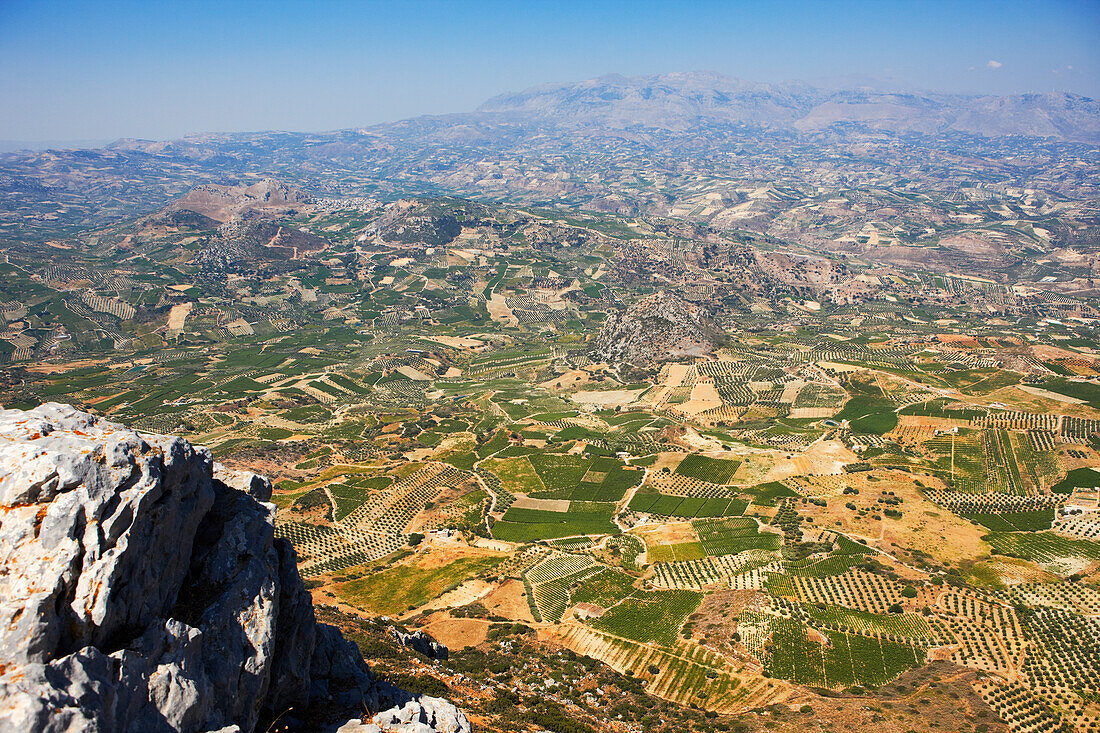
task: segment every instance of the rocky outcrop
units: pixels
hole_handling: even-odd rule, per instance
[[[643,366],[651,363],[692,358],[710,354],[725,341],[725,335],[702,309],[667,291],[661,291],[644,298],[623,311],[610,315],[597,336],[593,350],[593,358],[597,360]]]
[[[307,194],[278,180],[268,178],[250,185],[228,185],[206,184],[195,187],[168,207],[168,212],[189,212],[217,222],[225,222],[246,212],[261,212],[272,215],[283,215],[293,212],[312,200]]]
[[[399,643],[431,659],[447,660],[449,654],[448,648],[434,639],[423,631],[407,632],[391,626],[389,632],[392,638]]]
[[[469,731],[465,716],[447,701],[410,695],[374,678],[355,646],[334,628],[317,623],[290,544],[274,538],[270,482],[251,474],[226,471],[213,462],[209,452],[176,437],[140,435],[64,405],[48,404],[27,412],[0,410],[0,648],[0,731],[247,731],[293,707],[296,713],[322,707],[332,716],[346,708],[345,720],[371,710],[377,731],[413,730]]]

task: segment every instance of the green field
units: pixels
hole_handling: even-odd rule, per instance
[[[833,418],[837,420],[848,420],[850,428],[853,432],[882,435],[890,431],[897,425],[898,419],[894,403],[884,397],[871,394],[856,394],[847,402],[842,410]]]
[[[735,516],[743,514],[748,504],[743,499],[715,498],[697,498],[655,494],[645,494],[639,493],[634,496],[628,506],[629,510],[667,516],[676,516],[685,518]]]
[[[1054,509],[1034,510],[1036,511],[974,514],[962,514],[963,517],[994,531],[1002,532],[1043,530],[1050,529],[1054,516]]]
[[[528,542],[544,539],[552,539],[578,535],[613,534],[619,532],[618,528],[611,520],[614,505],[608,505],[601,511],[572,510],[565,512],[557,512],[545,510],[510,508],[499,521],[493,525],[492,534],[494,538],[512,542]],[[587,509],[592,505],[585,502],[582,506]]]
[[[775,481],[742,490],[743,493],[751,497],[752,503],[763,506],[775,506],[780,499],[787,498],[793,498],[799,496],[799,494],[781,482]]]
[[[1094,383],[1073,381],[1066,379],[1051,379],[1041,385],[1044,389],[1087,402],[1093,408],[1100,409],[1100,385]]]
[[[1051,562],[1063,558],[1078,558],[1090,560],[1100,560],[1100,542],[1081,539],[1073,539],[1050,532],[994,532],[981,538],[990,543],[996,552],[1013,557],[1042,562]]]
[[[631,576],[621,571],[609,568],[604,568],[594,575],[587,578],[576,588],[571,593],[573,603],[591,603],[606,608],[615,604],[632,593],[635,579]]]
[[[651,642],[670,646],[676,644],[679,628],[690,614],[697,610],[704,594],[683,590],[663,591],[637,591],[599,618],[590,622],[595,628],[625,638],[645,643]]]
[[[697,519],[693,524],[701,544],[708,555],[717,556],[735,554],[751,550],[772,550],[779,549],[782,539],[778,534],[761,532],[757,520],[746,518],[727,518],[723,519]]]
[[[878,638],[830,631],[823,632],[829,643],[824,645],[810,639],[805,626],[794,619],[779,618],[771,621],[772,638],[768,646],[765,667],[768,675],[805,685],[840,688],[856,685],[882,685],[907,670],[923,663],[925,655],[923,649],[909,644],[883,640]]]
[[[717,484],[727,484],[732,482],[734,474],[741,465],[741,461],[735,460],[712,458],[694,454],[690,454],[684,458],[676,468],[675,473],[686,476]]]
[[[1059,494],[1071,494],[1075,488],[1093,488],[1100,487],[1100,471],[1089,468],[1079,468],[1069,471],[1064,479],[1051,487],[1051,492]]]
[[[425,567],[416,564],[392,566],[362,578],[339,584],[336,588],[337,596],[342,602],[362,608],[375,615],[399,615],[410,609],[424,604],[451,588],[494,567],[501,562],[501,557],[464,558],[443,566]]]

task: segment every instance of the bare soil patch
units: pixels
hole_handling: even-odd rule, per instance
[[[488,609],[491,614],[517,621],[535,623],[529,607],[523,582],[515,579],[508,579],[489,594],[481,599],[481,603]]]
[[[490,624],[488,620],[480,619],[452,618],[448,615],[435,614],[425,627],[426,631],[437,640],[452,650],[472,647],[485,641]]]
[[[646,542],[647,547],[663,544],[676,544],[690,542],[697,542],[698,538],[690,522],[673,522],[656,525],[644,525],[631,529],[630,533],[636,535]]]

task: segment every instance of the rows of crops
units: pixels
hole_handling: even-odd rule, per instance
[[[823,633],[827,640],[826,644],[810,639],[805,625],[794,619],[776,618],[770,623],[771,639],[766,648],[765,667],[768,674],[800,684],[829,687],[849,687],[855,685],[882,685],[907,670],[924,662],[925,652],[922,647],[909,643],[884,640],[878,637],[848,634],[829,631]]]
[[[628,507],[632,511],[668,517],[697,518],[731,516],[740,516],[747,506],[747,501],[737,498],[721,498],[684,497],[660,494],[639,494],[633,497]]]
[[[769,532],[762,532],[759,523],[753,518],[727,518],[725,519],[707,519],[697,520],[693,525],[703,547],[708,555],[716,556],[736,554],[752,550],[778,550],[781,544],[781,535]]]
[[[697,609],[702,599],[702,594],[686,590],[663,590],[659,591],[636,591],[601,617],[590,622],[596,628],[621,637],[645,643],[651,642],[667,645],[676,644],[680,627],[688,616]]]

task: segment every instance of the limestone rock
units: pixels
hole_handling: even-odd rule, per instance
[[[432,659],[447,660],[449,653],[448,648],[423,631],[406,632],[391,626],[388,632],[395,641]]]
[[[317,624],[310,599],[298,573],[293,547],[273,537],[275,509],[268,480],[214,465],[209,452],[175,437],[138,434],[65,405],[47,404],[28,412],[0,410],[0,619],[0,733],[46,731],[248,731],[290,707],[325,706],[325,711],[379,711],[378,730],[468,732],[466,717],[447,701],[410,695],[375,679],[356,648],[334,628]]]

